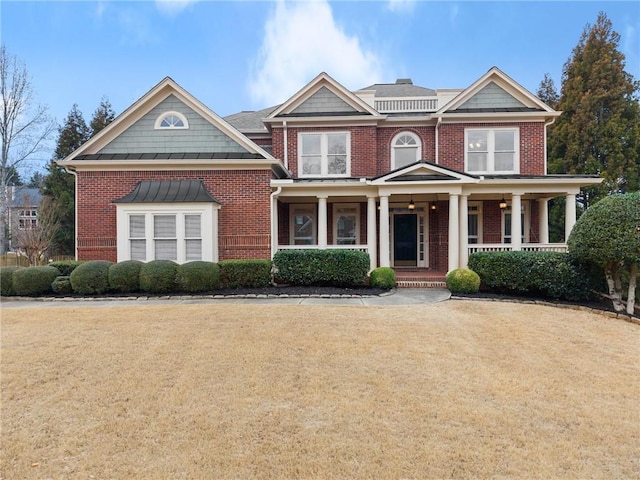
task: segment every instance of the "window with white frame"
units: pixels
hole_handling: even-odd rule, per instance
[[[217,223],[217,211],[212,204],[194,207],[178,206],[174,208],[163,206],[150,207],[146,204],[118,206],[117,219],[118,227],[118,261],[129,260],[149,261],[154,260],[170,260],[180,263],[199,260],[217,261],[216,241],[214,237]],[[211,231],[210,235],[203,234]]]
[[[290,210],[290,243],[293,245],[317,245],[316,216],[316,205],[312,204],[301,204],[299,205],[291,205]]]
[[[467,128],[465,132],[465,171],[471,173],[498,173],[515,174],[519,173],[519,128]]]
[[[188,129],[189,125],[187,119],[182,113],[174,111],[169,111],[161,114],[156,120],[154,126],[155,129]]]
[[[394,170],[416,162],[420,160],[422,155],[422,145],[418,136],[411,132],[401,132],[393,138],[391,145],[392,145],[391,158],[391,169]]]
[[[298,139],[299,151],[299,158],[298,169],[300,177],[315,177],[319,176],[334,177],[342,177],[350,175],[350,136],[349,132],[328,132],[324,133],[299,133]]]
[[[335,245],[354,245],[359,244],[359,212],[360,214],[359,204],[333,204],[334,233],[333,233]]]
[[[37,210],[20,210],[18,217],[18,228],[22,230],[33,229],[37,227],[38,223],[37,214]]]
[[[502,242],[506,244],[512,243],[511,219],[512,213],[511,208],[511,204],[508,204],[506,208],[502,210]],[[522,201],[521,206],[521,242],[525,243],[529,241],[528,237],[530,217],[529,216],[528,201]]]
[[[468,245],[482,243],[482,202],[468,202]]]

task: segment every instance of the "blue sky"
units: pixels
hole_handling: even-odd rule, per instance
[[[627,71],[640,80],[640,6],[636,1],[544,2],[441,2],[406,0],[376,1],[208,1],[204,0],[32,2],[3,0],[0,4],[1,39],[10,53],[18,56],[28,68],[38,102],[47,105],[59,124],[76,102],[88,121],[103,96],[108,97],[118,114],[162,79],[168,75],[222,117],[243,110],[258,109],[281,103],[323,70],[348,88],[358,89],[376,82],[394,82],[396,78],[411,77],[415,84],[431,88],[464,88],[495,65],[534,93],[547,71],[560,88],[562,68],[586,25],[595,23],[599,11],[604,11],[621,37],[619,49],[626,55]],[[45,151],[41,160],[51,158]]]

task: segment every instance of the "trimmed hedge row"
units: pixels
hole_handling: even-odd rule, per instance
[[[498,293],[525,294],[541,295],[545,297],[574,301],[585,300],[591,298],[593,289],[597,290],[599,286],[595,281],[593,272],[586,266],[580,263],[570,254],[554,252],[541,252],[509,251],[507,252],[487,252],[475,253],[469,256],[468,264],[469,268],[478,274],[482,285]]]
[[[60,274],[59,270],[54,267],[48,266],[36,266],[32,267],[22,268],[13,271],[12,279],[14,294],[21,296],[33,296],[48,293],[52,291],[51,284]]]
[[[367,278],[370,262],[368,253],[354,250],[331,249],[317,250],[292,249],[279,251],[274,255],[273,262],[277,272],[277,277],[286,283],[297,286],[356,286],[364,284]]]
[[[219,262],[220,272],[220,288],[226,289],[249,288],[256,288],[269,286],[271,283],[271,277],[272,263],[268,260],[254,259],[256,260],[227,260]]]

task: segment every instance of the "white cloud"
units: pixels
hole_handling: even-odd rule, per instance
[[[390,11],[400,13],[408,13],[413,11],[415,5],[417,0],[388,0],[387,7]]]
[[[186,8],[190,5],[198,1],[199,0],[155,0],[155,4],[157,9],[162,13],[169,15],[176,15],[182,12]]]
[[[348,35],[335,22],[331,8],[326,0],[308,2],[290,3],[280,0],[266,22],[264,36],[260,50],[252,66],[248,83],[250,94],[255,103],[262,105],[271,105],[283,102],[323,70],[348,88],[360,88],[380,80],[382,71],[381,62],[377,55],[365,48],[357,37]]]

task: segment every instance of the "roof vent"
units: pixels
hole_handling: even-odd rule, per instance
[[[400,78],[396,80],[396,84],[406,84],[413,85],[413,83],[411,79],[409,78]]]

